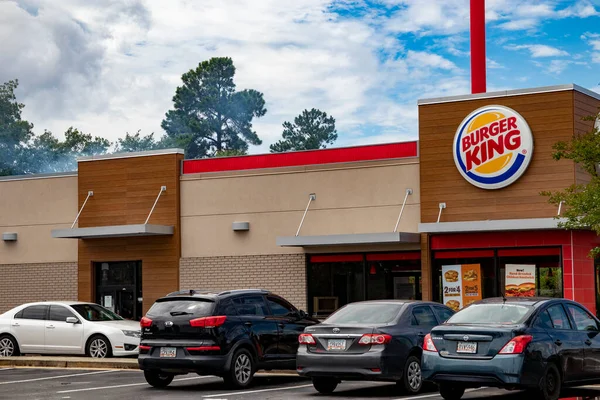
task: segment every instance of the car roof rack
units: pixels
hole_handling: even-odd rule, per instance
[[[167,294],[165,297],[186,295],[191,296],[198,294],[215,294],[216,291],[207,289],[187,289],[185,290],[181,290],[173,292]]]
[[[247,289],[236,289],[224,291],[218,293],[218,296],[221,296],[229,294],[242,293],[264,293],[262,294],[271,293],[267,290],[263,289],[258,289],[251,288]]]

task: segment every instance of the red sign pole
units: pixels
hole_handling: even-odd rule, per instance
[[[471,58],[471,79],[472,93],[482,93],[486,92],[486,66],[485,31],[485,0],[470,0],[470,36]]]

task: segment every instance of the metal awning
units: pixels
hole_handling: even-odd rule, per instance
[[[330,246],[387,244],[398,243],[420,243],[420,235],[417,233],[395,232],[388,232],[384,233],[345,234],[335,235],[299,236],[277,237],[276,242],[277,246],[286,247],[307,247]]]
[[[548,218],[534,218],[530,219],[518,219],[496,220],[471,221],[457,222],[419,223],[419,232],[426,233],[448,233],[471,232],[498,231],[542,230],[558,229],[558,223],[566,221],[564,219]]]
[[[160,236],[169,235],[173,235],[175,226],[143,224],[135,224],[133,225],[122,225],[80,228],[64,229],[58,229],[52,230],[52,238],[81,239],[106,238],[131,237]]]

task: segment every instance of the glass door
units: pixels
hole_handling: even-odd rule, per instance
[[[105,262],[95,263],[96,302],[126,319],[139,320],[142,315],[142,296],[141,261],[134,261],[132,262]]]

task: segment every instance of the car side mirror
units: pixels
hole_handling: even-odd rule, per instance
[[[298,310],[297,314],[299,319],[303,319],[307,317],[308,315],[305,311],[301,310]]]
[[[79,323],[79,320],[77,318],[73,317],[67,317],[66,320],[67,323],[75,324]]]

